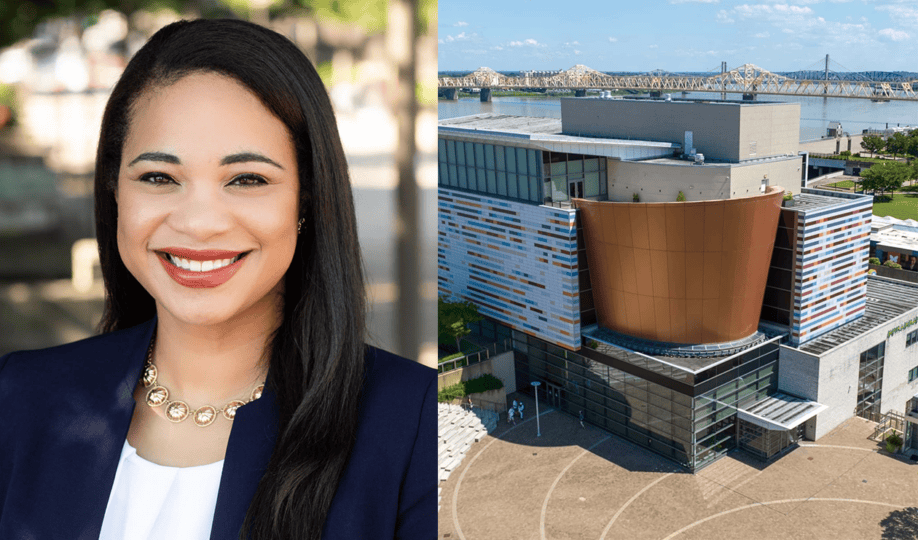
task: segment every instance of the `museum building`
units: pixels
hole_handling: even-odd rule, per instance
[[[802,187],[798,105],[707,100],[562,98],[562,119],[483,114],[439,122],[438,287],[441,295],[473,301],[486,318],[474,329],[485,338],[513,340],[517,388],[532,393],[530,382],[541,381],[541,401],[628,439],[695,471],[737,447],[764,460],[774,459],[803,439],[817,439],[855,413],[868,417],[891,410],[918,410],[918,347],[898,343],[902,333],[891,330],[918,316],[918,285],[867,275],[872,198]]]

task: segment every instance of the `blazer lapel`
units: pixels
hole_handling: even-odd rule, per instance
[[[23,501],[26,505],[35,504],[31,510],[26,510],[25,515],[31,514],[39,526],[50,531],[48,537],[98,539],[122,448],[134,410],[133,391],[139,379],[146,351],[156,319],[107,338],[99,338],[92,347],[86,347],[74,352],[70,360],[81,365],[84,379],[76,382],[65,378],[65,385],[83,387],[89,390],[77,393],[71,388],[58,390],[71,393],[66,414],[49,414],[48,436],[24,460],[35,461],[29,465],[37,472],[33,488],[41,500]],[[54,509],[53,517],[46,512],[49,507]]]
[[[277,413],[274,393],[266,387],[261,398],[238,409],[233,424],[227,448],[211,531],[211,540],[225,540],[238,538],[247,511],[258,484],[264,474],[274,447],[277,431]]]

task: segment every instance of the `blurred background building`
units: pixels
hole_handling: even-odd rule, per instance
[[[351,173],[370,299],[369,330],[371,344],[435,365],[435,287],[434,282],[436,145],[435,140],[436,2],[432,0],[370,0],[346,3],[336,0],[76,0],[65,4],[26,0],[0,3],[0,353],[56,345],[93,335],[102,312],[103,288],[95,250],[92,193],[94,159],[102,113],[110,92],[130,58],[160,27],[181,19],[229,17],[247,19],[273,29],[293,40],[315,64],[331,95]]]

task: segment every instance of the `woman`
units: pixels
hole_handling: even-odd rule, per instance
[[[364,289],[346,164],[327,94],[309,60],[284,37],[252,24],[228,19],[173,23],[157,33],[133,58],[114,89],[104,115],[97,157],[95,189],[97,235],[107,296],[100,336],[52,349],[14,353],[0,360],[0,538],[429,538],[435,535],[436,456],[433,370],[364,345]]]

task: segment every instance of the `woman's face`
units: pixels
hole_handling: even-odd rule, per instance
[[[294,255],[297,233],[299,183],[295,150],[286,126],[260,103],[257,97],[236,81],[215,73],[189,75],[172,84],[146,92],[137,100],[122,154],[116,197],[118,208],[117,239],[120,255],[129,271],[154,298],[161,317],[167,314],[187,324],[212,325],[238,318],[276,314],[283,291],[283,277]]]

